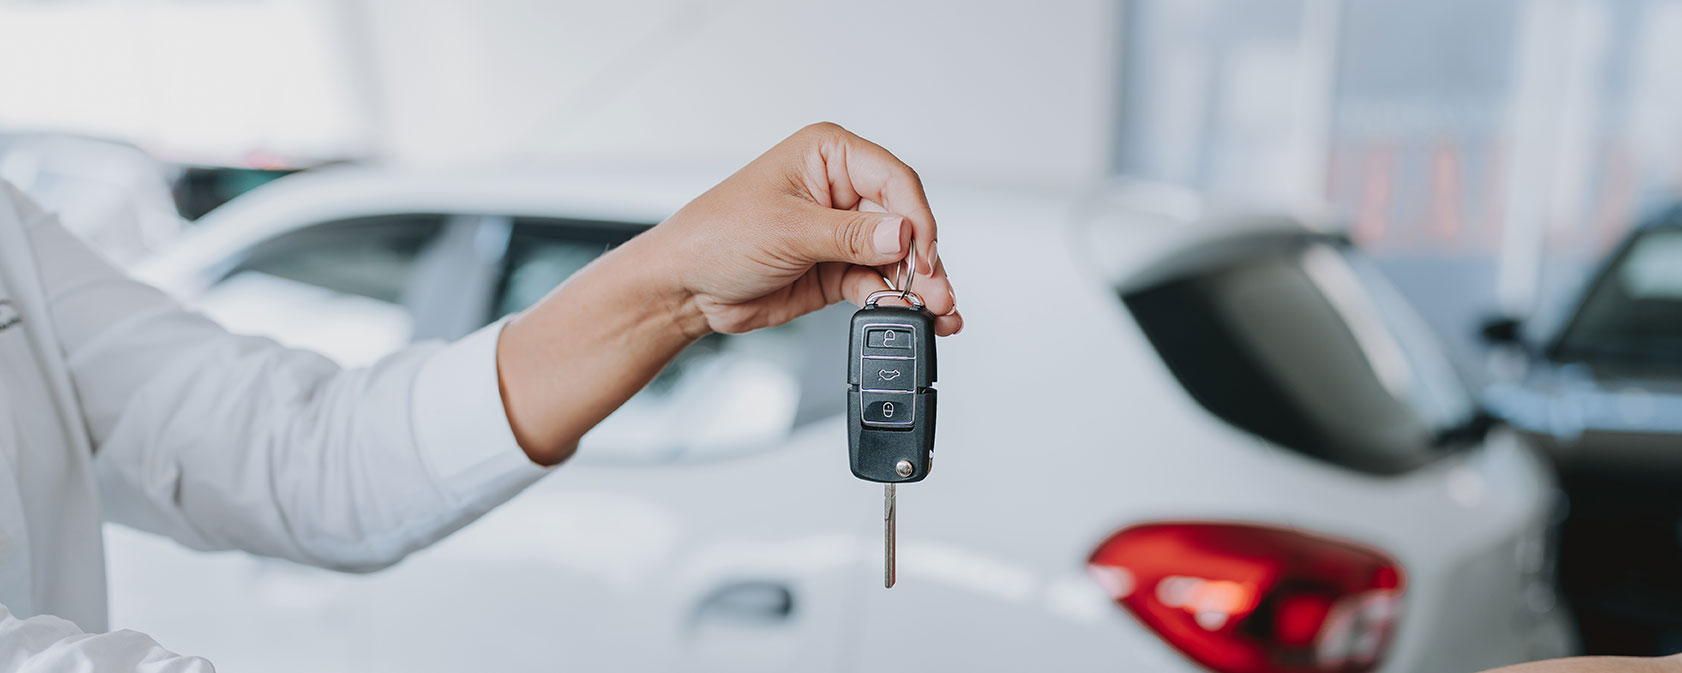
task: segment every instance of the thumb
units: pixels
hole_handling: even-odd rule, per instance
[[[906,256],[912,234],[910,223],[901,216],[877,212],[864,212],[821,208],[799,235],[807,240],[797,242],[797,246],[814,262],[843,262],[867,266],[878,266],[898,262]]]

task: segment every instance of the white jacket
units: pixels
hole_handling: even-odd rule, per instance
[[[530,462],[514,442],[501,402],[495,366],[496,324],[450,346],[418,345],[364,370],[342,370],[319,355],[281,347],[267,339],[235,336],[112,268],[11,186],[0,181],[0,671],[210,671],[202,659],[177,657],[138,633],[107,630],[101,520],[110,520],[167,536],[196,549],[234,549],[351,571],[379,569],[459,528],[537,480],[546,471]]]

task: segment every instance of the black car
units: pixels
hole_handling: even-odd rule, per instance
[[[1564,324],[1539,346],[1526,343],[1519,322],[1505,318],[1485,325],[1484,336],[1493,342],[1526,350],[1531,364],[1521,381],[1493,385],[1485,395],[1491,409],[1547,450],[1558,468],[1570,507],[1560,529],[1559,579],[1562,592],[1576,612],[1587,653],[1651,655],[1682,652],[1682,203],[1663,209],[1634,229],[1591,279]]]

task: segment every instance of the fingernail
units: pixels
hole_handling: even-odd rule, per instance
[[[898,217],[884,218],[877,224],[873,233],[873,245],[878,253],[891,255],[901,252],[901,234],[903,226],[903,219]]]
[[[930,241],[926,265],[926,270],[922,273],[927,277],[932,277],[939,260],[937,249],[937,241]]]

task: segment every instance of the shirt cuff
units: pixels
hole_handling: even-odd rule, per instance
[[[548,473],[548,469],[532,462],[515,441],[501,397],[496,359],[498,342],[505,320],[490,325],[431,354],[418,371],[413,394],[413,427],[420,454],[447,495],[456,503],[469,504],[507,499]]]

